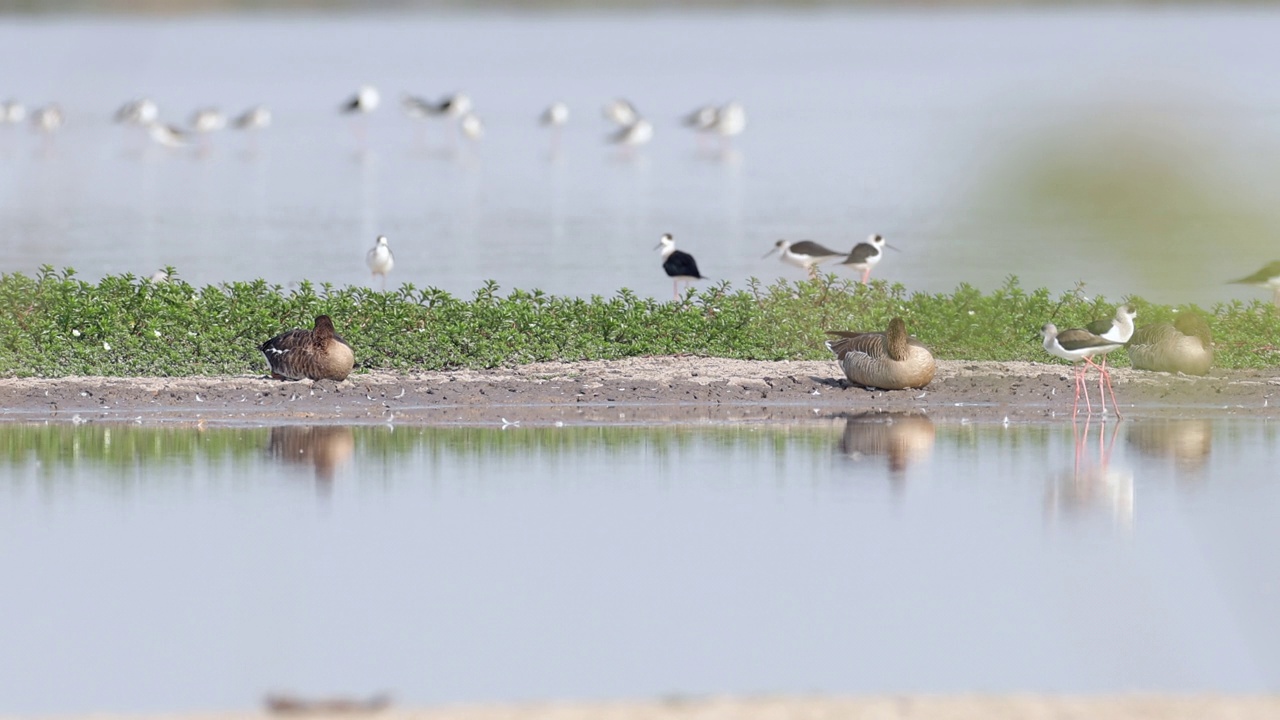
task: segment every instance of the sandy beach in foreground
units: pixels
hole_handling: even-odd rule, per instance
[[[871,411],[922,411],[940,420],[1039,421],[1070,417],[1074,392],[1071,367],[1041,363],[941,361],[934,381],[923,391],[882,391],[850,386],[832,361],[763,362],[682,356],[560,363],[540,363],[491,370],[412,373],[371,372],[354,375],[342,382],[279,381],[260,376],[108,378],[0,378],[0,420],[74,422],[332,423],[501,424],[504,419],[529,423],[680,423],[795,420]],[[1280,369],[1216,371],[1205,378],[1113,369],[1114,390],[1123,414],[1142,415],[1274,417],[1280,415]],[[1096,406],[1098,389],[1095,378],[1089,385]]]
[[[131,718],[135,720],[178,718],[185,720],[256,720],[285,717],[374,717],[384,720],[1272,720],[1280,716],[1280,697],[1171,696],[1059,697],[1055,696],[1013,695],[1003,696],[879,696],[855,698],[828,698],[778,697],[586,703],[547,703],[501,706],[474,706],[417,710],[394,708],[377,713],[198,713],[178,715],[127,716],[94,714],[85,718]]]

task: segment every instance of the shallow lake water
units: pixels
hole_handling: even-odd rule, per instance
[[[8,713],[177,711],[253,707],[266,690],[316,695],[389,691],[403,704],[721,694],[1173,691],[1243,693],[1280,692],[1280,641],[1276,511],[1280,508],[1278,427],[1266,421],[1133,418],[1117,424],[935,424],[925,417],[879,415],[791,425],[453,428],[306,426],[244,428],[0,425],[0,696]]]
[[[653,248],[664,231],[697,257],[704,275],[741,286],[748,277],[801,279],[801,271],[761,257],[777,238],[813,239],[844,250],[875,232],[896,246],[874,274],[917,291],[950,291],[963,281],[988,290],[1016,274],[1026,286],[1068,290],[1079,280],[1114,299],[1133,293],[1164,303],[1265,298],[1265,292],[1223,284],[1273,261],[1280,160],[1274,129],[1280,114],[1280,14],[1270,9],[1155,8],[1030,11],[572,14],[241,16],[149,19],[9,18],[0,27],[0,64],[13,69],[0,92],[35,106],[57,100],[67,113],[66,128],[44,141],[26,127],[0,126],[0,271],[72,266],[87,278],[125,272],[146,275],[167,264],[196,284],[263,278],[273,282],[369,283],[362,256],[378,234],[389,235],[398,261],[390,279],[468,295],[485,281],[560,294],[612,294],[623,286],[662,298],[671,290]],[[276,123],[253,140],[228,129],[188,149],[168,150],[109,120],[121,102],[145,94],[159,101],[163,118],[181,125],[197,107],[216,105],[231,113],[266,102]],[[488,131],[482,143],[463,145],[442,123],[418,124],[399,111],[402,92],[437,97],[456,90],[469,92]],[[748,129],[729,150],[698,140],[677,121],[698,105],[737,98],[747,107]],[[654,142],[629,157],[606,145],[602,103],[619,95],[631,99],[658,126]],[[341,116],[336,107],[365,81],[382,87],[383,107],[363,122]],[[569,102],[572,114],[557,153],[535,118],[555,98]],[[1076,205],[1057,202],[1076,178],[1083,183]],[[1051,164],[1060,174],[1035,180]]]

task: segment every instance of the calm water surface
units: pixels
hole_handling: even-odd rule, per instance
[[[729,693],[1280,691],[1280,649],[1277,541],[1277,427],[1267,422],[1137,419],[1115,426],[935,424],[922,417],[876,417],[789,426],[440,429],[326,426],[204,430],[103,426],[0,426],[0,699],[6,712],[157,711],[252,707],[268,689],[323,695],[391,690],[406,704]]]
[[[0,127],[0,271],[72,266],[89,278],[122,271],[145,275],[169,263],[195,284],[264,277],[272,282],[368,283],[362,256],[377,234],[389,235],[398,260],[392,279],[468,295],[484,281],[560,294],[611,294],[624,286],[662,298],[670,289],[652,249],[664,231],[697,256],[704,274],[741,285],[748,277],[800,279],[803,272],[760,257],[778,237],[815,239],[843,249],[877,231],[898,247],[875,273],[914,290],[949,291],[964,281],[989,289],[1016,273],[1027,286],[1066,290],[1079,280],[1113,298],[1134,292],[1163,303],[1265,297],[1263,292],[1223,284],[1275,260],[1272,199],[1279,190],[1280,14],[1269,9],[1033,11],[576,15],[207,17],[191,19],[6,19],[0,26],[0,63],[11,70],[0,93],[36,105],[58,100],[67,112],[67,127],[45,143],[24,127]],[[200,147],[170,152],[109,121],[124,99],[155,97],[165,119],[182,124],[193,110],[212,103],[234,113],[260,101],[272,107],[276,125],[253,141],[227,130]],[[1087,194],[1097,181],[1097,205],[1010,207],[1012,192],[1028,183],[1008,180],[1007,167],[1027,162],[1028,148],[1076,158],[1079,137],[1103,163],[1078,169]],[[477,147],[459,145],[444,125],[417,125],[399,111],[401,92],[437,96],[460,89],[472,95],[489,134]],[[676,120],[697,106],[735,98],[746,104],[750,127],[729,152],[696,140]],[[631,98],[658,126],[655,142],[629,158],[606,147],[600,105],[617,95]],[[336,107],[365,81],[381,86],[385,106],[363,124],[337,115]],[[574,112],[557,154],[534,119],[555,98],[567,101]],[[1098,230],[1132,205],[1147,207],[1146,225]],[[1118,134],[1137,159],[1087,144],[1087,138]],[[1061,189],[1047,181],[1048,200]]]

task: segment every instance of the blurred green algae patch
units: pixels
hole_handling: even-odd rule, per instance
[[[1174,304],[1183,303],[1187,289],[1220,287],[1223,299],[1252,295],[1227,283],[1280,258],[1280,211],[1266,188],[1280,186],[1271,161],[1280,160],[1280,148],[1248,131],[1218,126],[1216,118],[1179,118],[1176,99],[1163,106],[1101,103],[1102,112],[1072,117],[1055,126],[1031,128],[993,160],[990,171],[973,186],[973,215],[1001,227],[1007,258],[1016,259],[1011,272],[1035,278],[1026,268],[1042,263],[1068,268],[1089,289],[1102,277],[1113,294],[1123,296],[1126,277],[1138,280],[1131,284],[1154,289],[1152,300]]]

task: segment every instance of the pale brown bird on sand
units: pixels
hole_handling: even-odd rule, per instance
[[[1144,326],[1135,331],[1126,348],[1133,367],[1137,369],[1194,375],[1205,375],[1213,364],[1214,352],[1211,329],[1199,314],[1187,313],[1179,316],[1173,324],[1163,323]]]
[[[354,365],[354,355],[351,348],[336,332],[329,316],[321,315],[316,317],[313,330],[293,329],[276,336],[262,344],[259,349],[266,355],[272,371],[272,378],[293,380],[308,379],[316,380],[325,379],[342,381],[349,375]]]
[[[835,355],[846,376],[851,382],[868,387],[889,390],[926,387],[935,375],[935,362],[929,350],[916,339],[908,335],[904,321],[900,318],[892,318],[885,332],[861,332],[827,331],[837,339],[826,341],[826,345]]]

